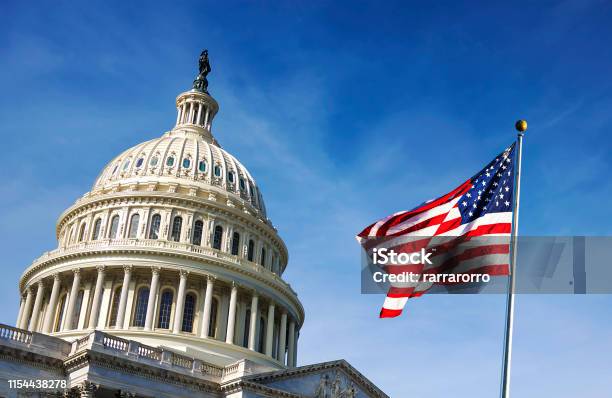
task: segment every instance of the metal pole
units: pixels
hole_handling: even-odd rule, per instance
[[[515,277],[515,273],[517,253],[517,244],[520,195],[521,162],[522,152],[522,140],[528,124],[524,121],[517,121],[516,126],[518,132],[516,161],[515,165],[516,169],[515,175],[513,216],[511,234],[511,245],[510,274],[508,279],[507,300],[506,323],[504,343],[504,351],[501,388],[501,398],[510,398],[510,376],[513,329],[514,301]]]

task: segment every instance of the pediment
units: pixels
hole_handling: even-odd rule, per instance
[[[328,362],[261,374],[248,377],[249,381],[253,382],[308,398],[387,398],[389,397],[347,362],[343,360]]]

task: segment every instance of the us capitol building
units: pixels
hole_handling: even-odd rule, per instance
[[[18,284],[21,298],[16,327],[0,324],[0,397],[233,397],[344,398],[388,397],[344,360],[296,367],[299,336],[305,313],[296,293],[282,277],[288,262],[288,250],[267,215],[263,198],[256,182],[244,165],[222,148],[212,134],[212,124],[220,106],[208,92],[207,74],[211,71],[207,50],[200,55],[199,70],[192,89],[176,97],[177,116],[175,127],[158,138],[136,145],[120,154],[105,166],[90,190],[60,215],[56,227],[58,247],[35,260],[24,272]]]

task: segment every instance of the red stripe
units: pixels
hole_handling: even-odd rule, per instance
[[[511,233],[511,223],[496,223],[492,224],[482,225],[472,230],[469,231],[464,235],[469,236],[481,236],[491,234],[507,233]]]
[[[392,234],[384,235],[390,237],[395,236],[399,236],[423,229],[433,225],[439,224],[443,222],[447,215],[447,212],[442,214],[438,215],[420,222],[412,226]]]
[[[383,307],[380,312],[379,318],[393,318],[398,316],[401,315],[402,311],[401,309],[399,310],[395,310],[387,309]]]
[[[390,228],[403,222],[418,214],[446,203],[458,196],[460,196],[467,192],[472,186],[471,178],[452,191],[443,196],[423,205],[423,206],[391,218],[384,223],[377,231],[376,236],[386,236],[386,233]]]
[[[443,222],[436,231],[434,235],[439,235],[456,228],[460,226],[462,221],[461,217],[459,217],[454,219]]]

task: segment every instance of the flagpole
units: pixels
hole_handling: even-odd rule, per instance
[[[524,119],[516,122],[515,127],[518,132],[517,139],[517,151],[515,167],[515,179],[513,203],[513,213],[511,235],[511,245],[510,274],[508,280],[506,318],[506,324],[504,342],[504,350],[501,389],[501,398],[510,398],[510,377],[512,346],[513,328],[514,306],[515,274],[517,254],[518,218],[519,214],[520,192],[522,145],[524,133],[527,129],[527,123]]]

